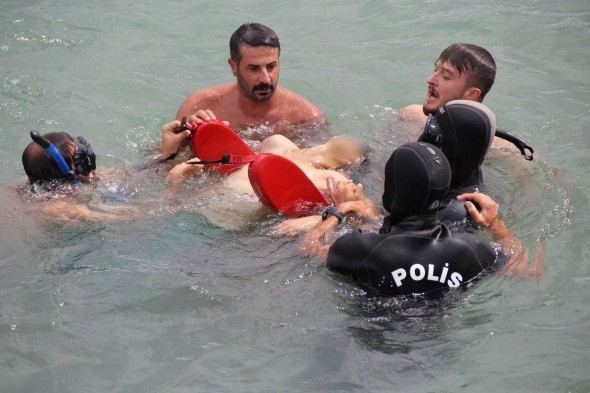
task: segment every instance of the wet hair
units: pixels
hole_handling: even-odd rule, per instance
[[[442,51],[437,61],[448,62],[461,74],[467,71],[467,83],[468,87],[477,87],[482,91],[478,101],[481,102],[494,83],[496,71],[496,64],[491,54],[485,49],[477,45],[464,43],[456,43],[451,45]]]
[[[23,167],[31,183],[42,181],[48,181],[65,177],[52,157],[42,146],[35,142],[31,142],[24,150],[22,156],[22,161]],[[66,162],[71,162],[72,158],[71,149],[70,145],[76,141],[68,134],[64,132],[51,132],[43,135],[43,137],[52,143],[60,152],[63,156]]]
[[[280,53],[280,45],[279,40],[275,32],[270,28],[259,23],[245,23],[238,28],[232,35],[229,42],[230,50],[230,57],[238,64],[241,58],[240,45],[247,45],[252,47],[267,46],[279,49],[279,55]]]
[[[391,226],[409,216],[418,215],[434,216],[437,212],[440,204],[444,199],[447,193],[451,178],[451,171],[448,161],[442,151],[429,143],[421,142],[410,142],[401,146],[394,151],[387,162],[385,167],[384,192],[382,198],[383,207],[391,214],[385,219]]]

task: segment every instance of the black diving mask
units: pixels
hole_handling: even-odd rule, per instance
[[[90,172],[96,169],[96,156],[91,146],[84,137],[78,136],[74,138],[76,146],[75,152],[72,158],[74,169],[76,173],[82,175],[86,176],[90,174]]]

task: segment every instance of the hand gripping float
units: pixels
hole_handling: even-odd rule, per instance
[[[191,146],[196,155],[206,167],[214,169],[223,174],[229,174],[249,163],[248,176],[251,184],[261,203],[289,217],[297,217],[314,214],[318,208],[328,206],[328,202],[322,194],[308,177],[296,164],[284,157],[268,153],[257,154],[239,137],[235,131],[220,121],[216,120],[200,124],[192,133]]]

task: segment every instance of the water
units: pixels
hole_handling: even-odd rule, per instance
[[[499,127],[514,130],[535,147],[538,160],[535,168],[519,173],[503,160],[490,157],[484,168],[493,194],[500,201],[503,217],[532,251],[540,239],[545,247],[546,275],[537,282],[490,276],[456,298],[434,303],[367,300],[351,283],[325,270],[316,260],[300,258],[293,239],[269,239],[268,231],[277,217],[264,217],[235,231],[222,230],[203,215],[203,203],[197,196],[176,206],[150,206],[141,221],[60,225],[21,215],[10,221],[3,216],[0,268],[0,392],[183,392],[188,391],[285,392],[393,391],[590,392],[588,335],[590,323],[590,254],[587,250],[590,142],[583,117],[589,110],[590,8],[587,1],[527,1],[516,4],[504,1],[302,1],[278,2],[246,1],[188,2],[156,0],[126,3],[107,1],[76,5],[63,1],[5,1],[0,2],[0,177],[5,211],[16,203],[7,187],[23,177],[19,154],[29,141],[28,129],[63,130],[88,137],[99,156],[99,164],[129,171],[146,160],[146,148],[159,140],[160,126],[173,117],[182,99],[192,90],[232,79],[227,64],[229,36],[242,22],[256,20],[275,28],[282,42],[281,84],[309,98],[326,112],[335,133],[354,133],[368,140],[373,150],[371,171],[364,175],[371,197],[379,197],[378,165],[404,135],[395,111],[408,104],[423,101],[425,81],[439,52],[452,42],[475,42],[491,50],[499,67],[496,82],[485,103],[495,111]],[[146,180],[130,174],[125,183],[146,200],[156,195],[163,179],[153,174]]]

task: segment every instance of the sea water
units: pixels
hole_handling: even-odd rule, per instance
[[[545,250],[546,271],[540,281],[488,276],[466,292],[437,301],[368,298],[349,281],[326,270],[318,260],[298,256],[297,239],[270,237],[270,231],[279,218],[271,213],[228,231],[207,216],[217,196],[198,194],[199,180],[189,183],[196,193],[173,206],[153,204],[141,210],[141,219],[123,222],[52,223],[13,213],[13,221],[3,222],[0,249],[0,392],[354,392],[377,391],[430,392],[590,392],[590,308],[589,196],[590,138],[586,128],[590,88],[590,7],[587,1],[355,1],[347,0],[266,2],[261,0],[200,2],[154,0],[121,2],[1,1],[0,5],[0,177],[4,202],[24,175],[19,158],[33,128],[43,132],[62,130],[87,137],[98,155],[98,167],[114,167],[126,174],[120,184],[109,185],[140,201],[156,200],[164,183],[163,175],[135,171],[152,155],[162,125],[174,118],[180,102],[194,89],[233,80],[227,62],[229,36],[242,22],[261,21],[276,31],[282,44],[280,84],[304,96],[324,110],[335,134],[357,134],[370,144],[370,169],[359,175],[372,199],[379,201],[379,172],[388,154],[404,139],[403,125],[396,118],[401,107],[425,99],[426,80],[440,51],[453,42],[471,42],[484,46],[494,55],[498,68],[496,83],[484,101],[496,114],[499,127],[515,132],[535,148],[535,166],[520,171],[500,158],[489,158],[483,168],[492,196],[499,201],[502,216],[534,256],[539,243]]]

